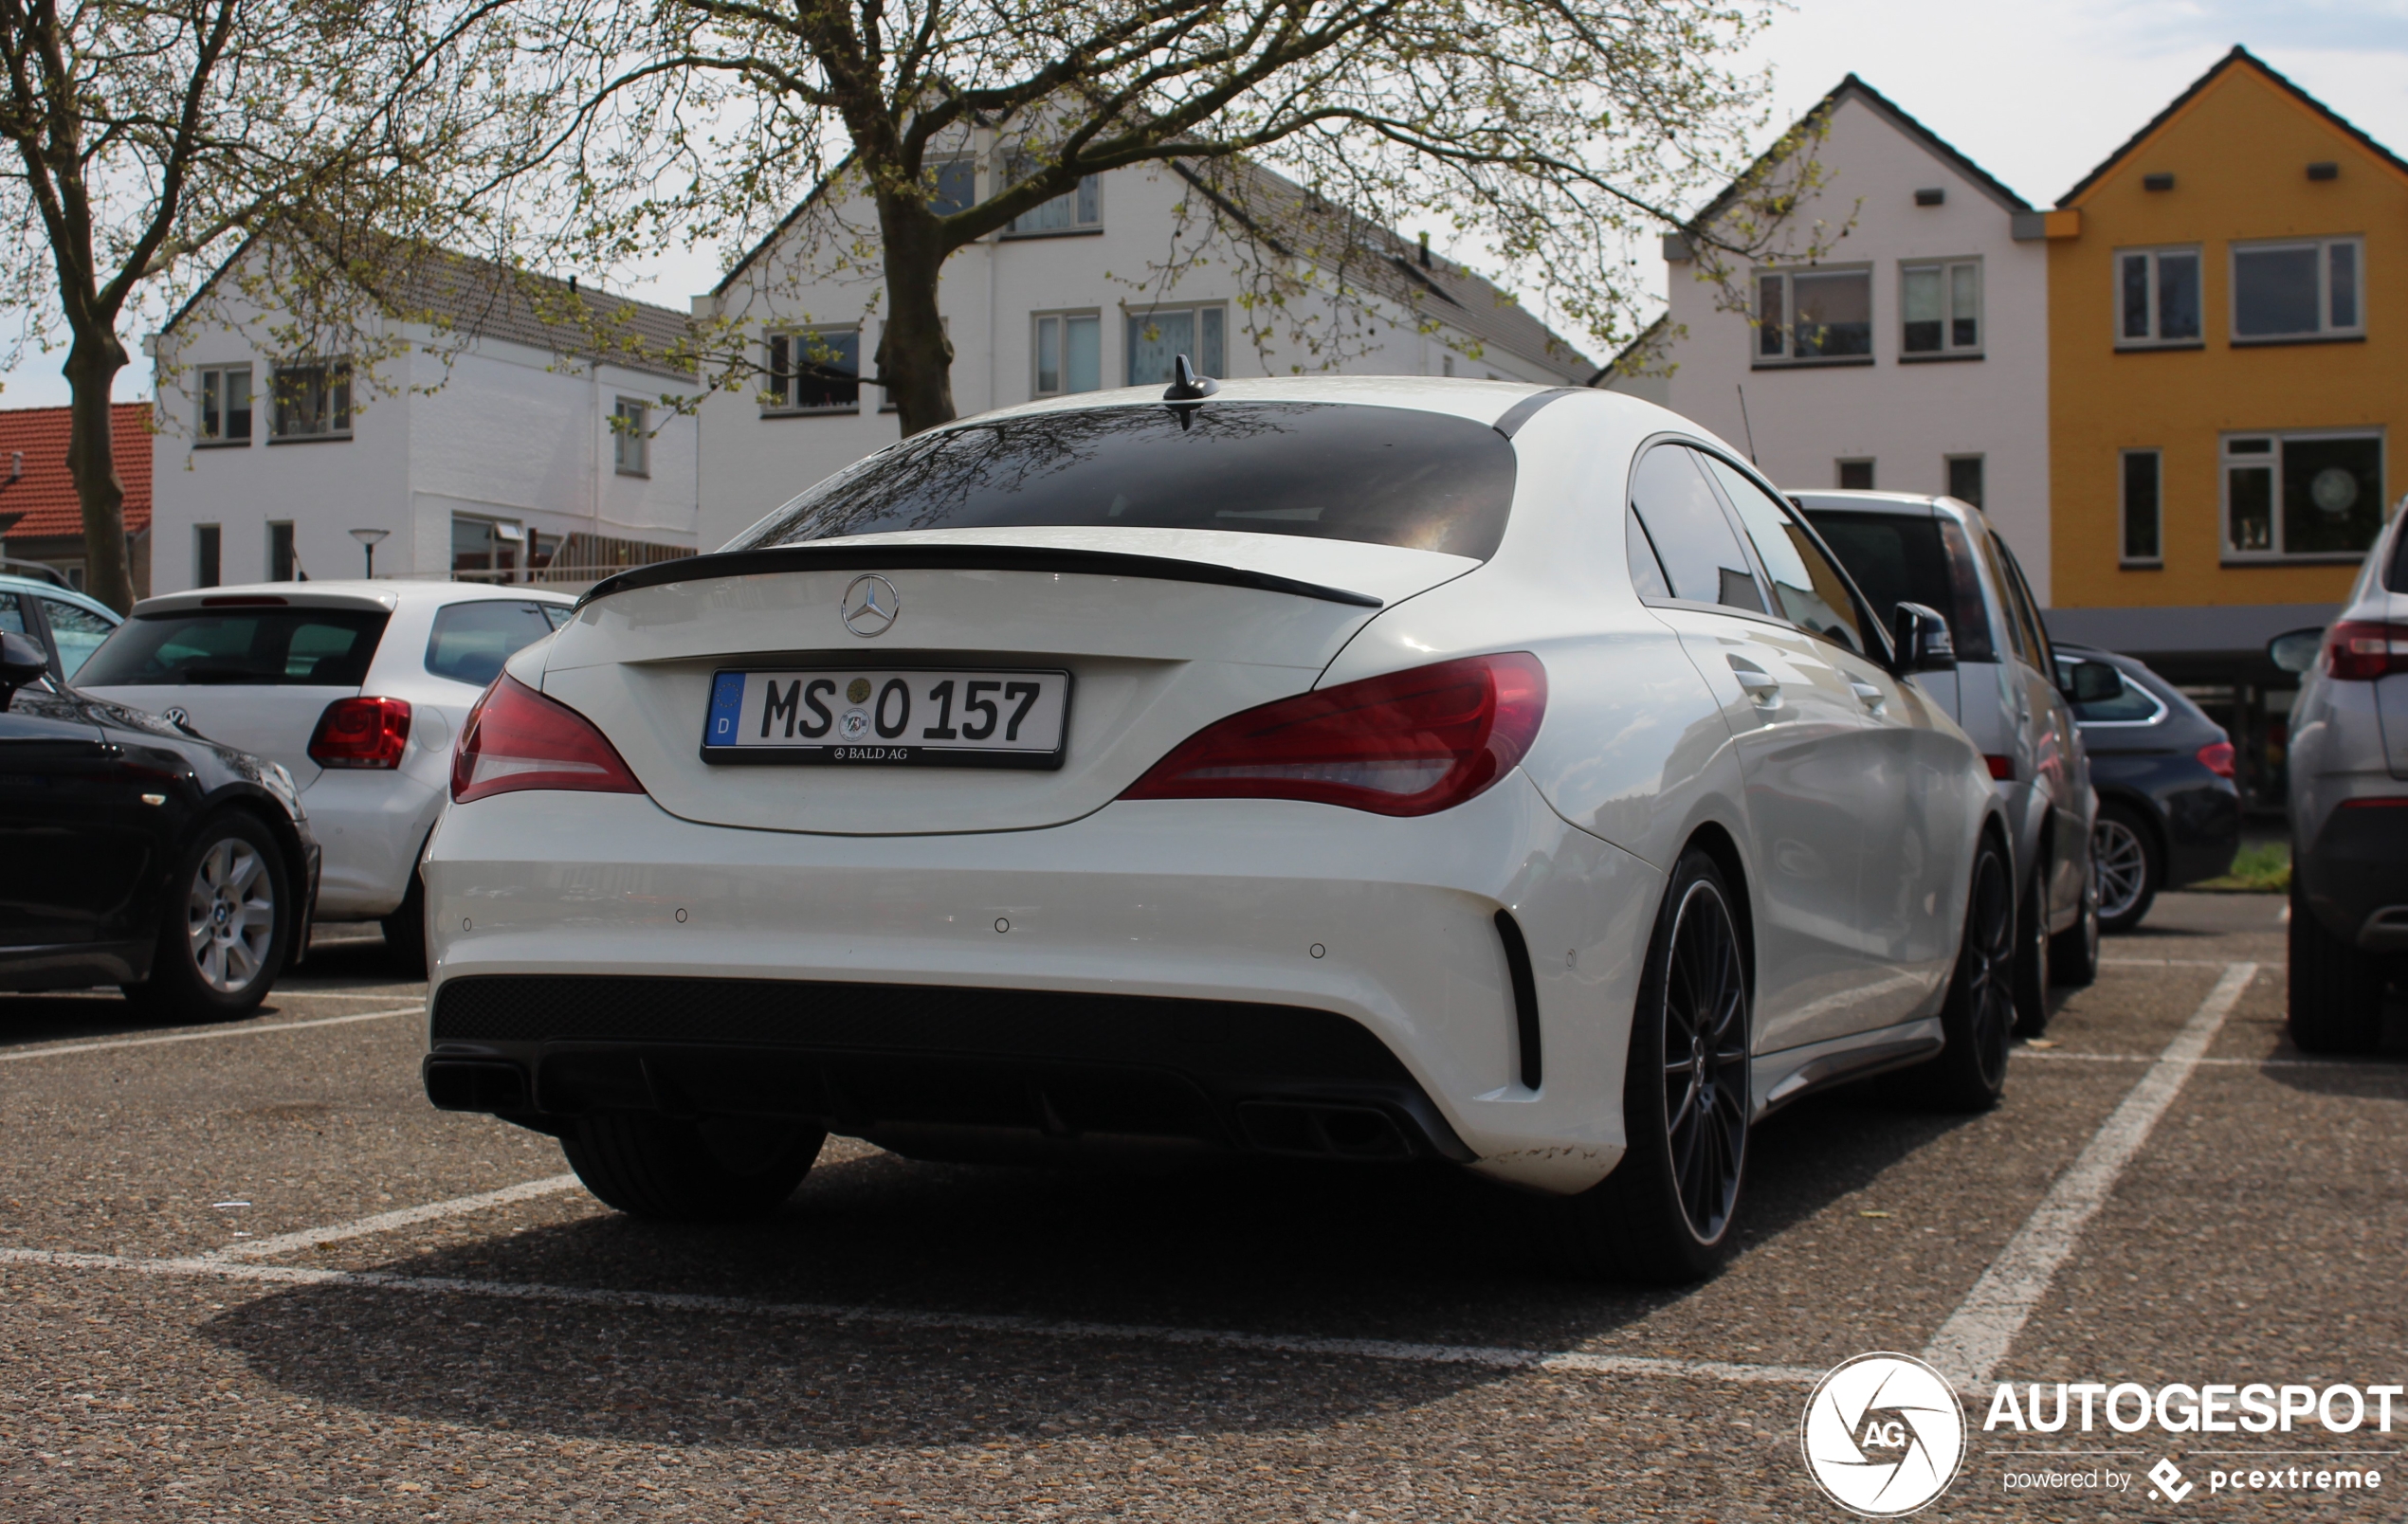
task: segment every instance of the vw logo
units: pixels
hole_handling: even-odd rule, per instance
[[[162,717],[180,728],[190,725],[189,713],[180,705],[173,705],[162,711]]]
[[[900,612],[900,599],[891,583],[881,575],[869,573],[855,578],[847,588],[841,603],[841,621],[850,632],[861,638],[872,638],[885,634],[893,625]]]

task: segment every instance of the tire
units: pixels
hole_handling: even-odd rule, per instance
[[[1976,1113],[1994,1108],[2003,1094],[2013,1030],[2016,1021],[2014,966],[2020,954],[2011,868],[1994,838],[1983,836],[1971,877],[1965,926],[1941,1018],[1946,1044],[1938,1057],[1889,1078],[1884,1093],[1950,1111]]]
[[[2101,807],[2092,836],[2093,879],[2099,885],[2101,928],[2107,934],[2122,934],[2140,925],[2164,880],[2162,856],[2155,832],[2143,815],[2127,805],[2109,801]]]
[[[161,925],[148,980],[124,989],[128,999],[165,1019],[179,1021],[223,1020],[246,1015],[263,1002],[288,959],[297,902],[282,848],[265,825],[243,813],[224,813],[206,820],[177,861],[160,914]]]
[[[412,978],[423,978],[427,971],[427,945],[425,888],[420,871],[413,864],[409,888],[399,907],[379,921],[388,953],[395,971]]]
[[[2371,1053],[2379,1046],[2386,982],[2384,961],[2331,934],[2308,906],[2298,885],[2295,867],[2289,903],[2288,992],[2289,1032],[2296,1046],[2307,1053],[2356,1055]]]
[[[2098,877],[2095,871],[2087,875],[2081,910],[2075,924],[2052,937],[2049,952],[2049,971],[2052,985],[2072,988],[2086,988],[2094,983],[2098,972],[2103,921],[2101,914]]]
[[[725,1221],[759,1216],[775,1210],[793,1193],[815,1161],[827,1135],[822,1130],[769,1120],[713,1118],[697,1123],[643,1113],[587,1116],[561,1142],[567,1161],[590,1192],[608,1206],[633,1216],[672,1221]]]
[[[1710,1277],[1726,1261],[1732,1243],[1753,1107],[1750,1075],[1752,1005],[1732,898],[1711,857],[1692,848],[1677,864],[1651,938],[1634,1011],[1624,1093],[1627,1152],[1611,1175],[1586,1192],[1546,1205],[1555,1215],[1556,1239],[1568,1264],[1580,1273],[1657,1284],[1686,1283]]]
[[[2049,1023],[2048,981],[2051,934],[2047,923],[2047,897],[2050,864],[2045,857],[2035,866],[2016,918],[2013,975],[2015,1020],[2012,1036],[2028,1039],[2043,1035]]]

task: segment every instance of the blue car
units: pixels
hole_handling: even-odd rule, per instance
[[[0,632],[26,635],[47,654],[53,682],[69,683],[85,660],[121,621],[121,617],[96,600],[69,589],[31,577],[0,573]]]

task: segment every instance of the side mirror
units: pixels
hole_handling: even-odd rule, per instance
[[[2107,662],[2087,660],[2072,664],[2068,696],[2076,705],[2106,702],[2120,697],[2125,690],[2125,680],[2119,669]]]
[[[6,708],[16,690],[46,676],[48,669],[47,658],[42,647],[28,637],[13,633],[0,633],[0,708]]]
[[[2322,627],[2308,627],[2287,632],[2271,639],[2265,647],[2270,660],[2281,670],[2292,673],[2306,673],[2314,666],[2321,651],[2325,631]]]
[[[1893,616],[1895,659],[1900,676],[1927,671],[1953,670],[1957,664],[1951,631],[1944,616],[1926,606],[1903,601],[1896,606]]]

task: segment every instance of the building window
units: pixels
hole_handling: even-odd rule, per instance
[[[648,404],[639,400],[619,397],[616,402],[611,425],[613,439],[613,462],[616,474],[639,477],[648,476],[648,447],[650,437]]]
[[[1127,316],[1127,384],[1133,386],[1166,384],[1172,380],[1174,356],[1185,354],[1202,375],[1221,376],[1225,363],[1226,308],[1215,304],[1191,307],[1160,308]]]
[[[2362,336],[2363,333],[2362,284],[2362,244],[2357,237],[2235,245],[2232,250],[2233,342],[2239,343]]]
[[[2223,438],[2221,454],[2227,557],[2251,560],[2305,557],[2356,560],[2371,545],[2382,527],[2382,438],[2379,433],[2231,434]]]
[[[251,366],[246,365],[204,367],[198,372],[200,410],[197,426],[197,443],[215,445],[248,444],[252,437]]]
[[[860,397],[860,330],[855,327],[807,330],[771,336],[767,341],[766,382],[762,401],[763,413],[815,413],[858,412]]]
[[[935,189],[929,207],[931,213],[939,217],[951,216],[976,205],[976,159],[965,156],[944,160],[934,167]]]
[[[2121,453],[2121,484],[2122,564],[2128,566],[2162,566],[2162,455],[2157,449],[2129,449]]]
[[[352,431],[352,376],[350,361],[312,361],[273,369],[274,437],[279,440],[350,438]]]
[[[1760,272],[1757,278],[1757,365],[1826,361],[1869,362],[1872,355],[1871,272],[1869,267],[1840,270],[1813,269],[1791,272]]]
[[[271,521],[266,524],[267,545],[267,580],[274,582],[287,582],[305,579],[302,575],[295,546],[295,527],[292,521]]]
[[[1979,508],[1984,505],[1984,457],[1978,455],[1946,457],[1944,462],[1947,484],[1947,495]]]
[[[527,537],[522,526],[514,522],[454,515],[452,521],[452,579],[502,584],[515,581]]]
[[[1005,229],[1006,236],[1038,235],[1101,231],[1100,175],[1090,174],[1083,177],[1074,188],[1016,217]],[[1010,164],[1010,180],[1015,186],[1040,172],[1040,166],[1031,158],[1014,157]]]
[[[192,583],[195,588],[210,588],[222,585],[222,530],[219,524],[200,524],[193,527],[193,571]]]
[[[1901,266],[1901,352],[1904,356],[1977,356],[1982,348],[1980,263],[1976,260],[1905,265]]]
[[[2121,250],[2116,255],[2117,308],[2118,315],[2117,344],[2121,349],[2167,345],[2195,346],[2201,341],[2200,255],[2196,246],[2184,248]]]
[[[1100,340],[1101,316],[1090,314],[1038,315],[1034,319],[1034,347],[1035,368],[1033,394],[1039,397],[1098,390],[1101,387]]]
[[[1875,491],[1874,461],[1870,459],[1843,459],[1836,462],[1837,485],[1842,490]]]

